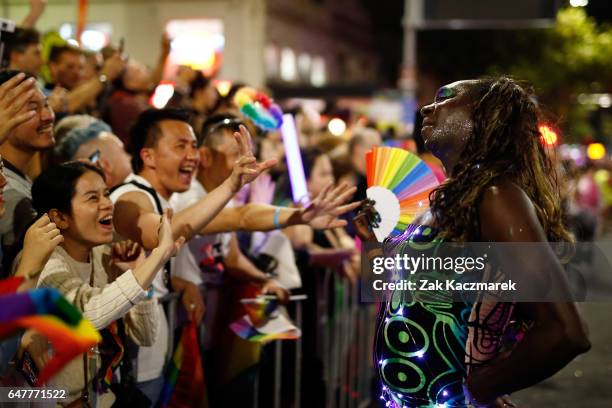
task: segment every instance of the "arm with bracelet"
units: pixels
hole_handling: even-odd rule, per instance
[[[342,227],[346,225],[346,221],[336,218],[357,207],[359,202],[344,204],[351,198],[355,191],[355,187],[349,188],[346,184],[334,188],[331,182],[321,192],[318,196],[314,198],[308,207],[302,208],[279,207],[268,205],[252,203],[239,207],[225,208],[208,224],[201,230],[199,234],[209,234],[242,230],[243,231],[266,231],[283,228],[295,225],[306,224],[316,229],[324,229]]]

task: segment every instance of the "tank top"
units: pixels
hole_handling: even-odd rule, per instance
[[[497,356],[505,342],[504,334],[512,317],[513,303],[453,301],[451,293],[442,291],[430,292],[420,295],[405,291],[396,291],[390,295],[390,299],[381,304],[377,318],[374,352],[375,364],[381,383],[380,398],[388,408],[440,407],[451,408],[469,407],[463,386],[470,370]],[[426,254],[434,254],[442,242],[434,227],[419,226],[406,233],[394,252],[400,254],[408,250]]]
[[[137,375],[137,382],[142,382],[152,380],[161,377],[168,355],[168,344],[169,328],[164,309],[160,303],[158,303],[158,313],[160,320],[158,327],[158,331],[153,344],[149,347],[139,347],[136,367]],[[170,207],[169,203],[162,197],[154,191],[150,183],[142,177],[132,174],[127,178],[125,183],[112,191],[110,199],[114,203],[124,194],[134,191],[142,192],[147,195],[157,213],[162,213],[160,212]],[[152,283],[154,290],[153,299],[158,299],[169,293],[169,289],[164,274],[163,267],[156,275]]]

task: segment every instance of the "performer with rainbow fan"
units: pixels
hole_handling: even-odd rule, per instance
[[[512,79],[500,78],[457,82],[443,87],[438,92],[434,102],[421,110],[424,120],[421,132],[427,148],[443,162],[449,178],[429,194],[429,210],[411,219],[413,210],[424,197],[402,204],[403,181],[411,185],[406,174],[419,174],[418,165],[410,172],[410,159],[397,160],[404,154],[393,150],[375,150],[369,157],[369,185],[381,185],[390,189],[379,196],[372,194],[376,203],[357,215],[355,222],[360,235],[365,240],[386,239],[383,249],[386,255],[435,252],[442,242],[539,242],[572,240],[563,223],[555,169],[539,137],[538,123],[539,111],[532,92]],[[590,346],[582,320],[574,303],[505,303],[480,296],[476,302],[454,302],[450,292],[436,291],[432,297],[423,298],[419,292],[393,291],[379,309],[374,350],[375,362],[381,383],[380,400],[389,408],[418,407],[514,407],[507,394],[535,384],[552,375]],[[547,273],[562,276],[561,266],[552,252],[541,251],[534,259],[522,260],[530,275],[542,274],[542,265],[549,265]],[[497,268],[512,268],[516,260],[506,256],[496,265],[489,264],[494,274]],[[382,234],[371,225],[377,211],[385,228]],[[517,323],[526,329],[519,335],[511,336]],[[411,208],[404,220],[399,208]],[[396,234],[387,240],[388,233]],[[405,221],[412,225],[405,229]]]

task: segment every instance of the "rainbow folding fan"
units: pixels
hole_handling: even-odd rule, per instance
[[[381,217],[381,221],[373,232],[380,243],[390,235],[394,236],[403,233],[415,217],[426,210],[429,205],[429,193],[439,184],[435,176],[428,166],[417,156],[403,149],[390,147],[374,147],[366,156],[367,186],[367,197],[375,202],[374,207]]]

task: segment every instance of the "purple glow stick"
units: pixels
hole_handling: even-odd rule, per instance
[[[285,152],[285,157],[287,164],[292,190],[293,201],[307,206],[310,202],[301,155],[296,127],[292,114],[284,114],[281,130]]]

